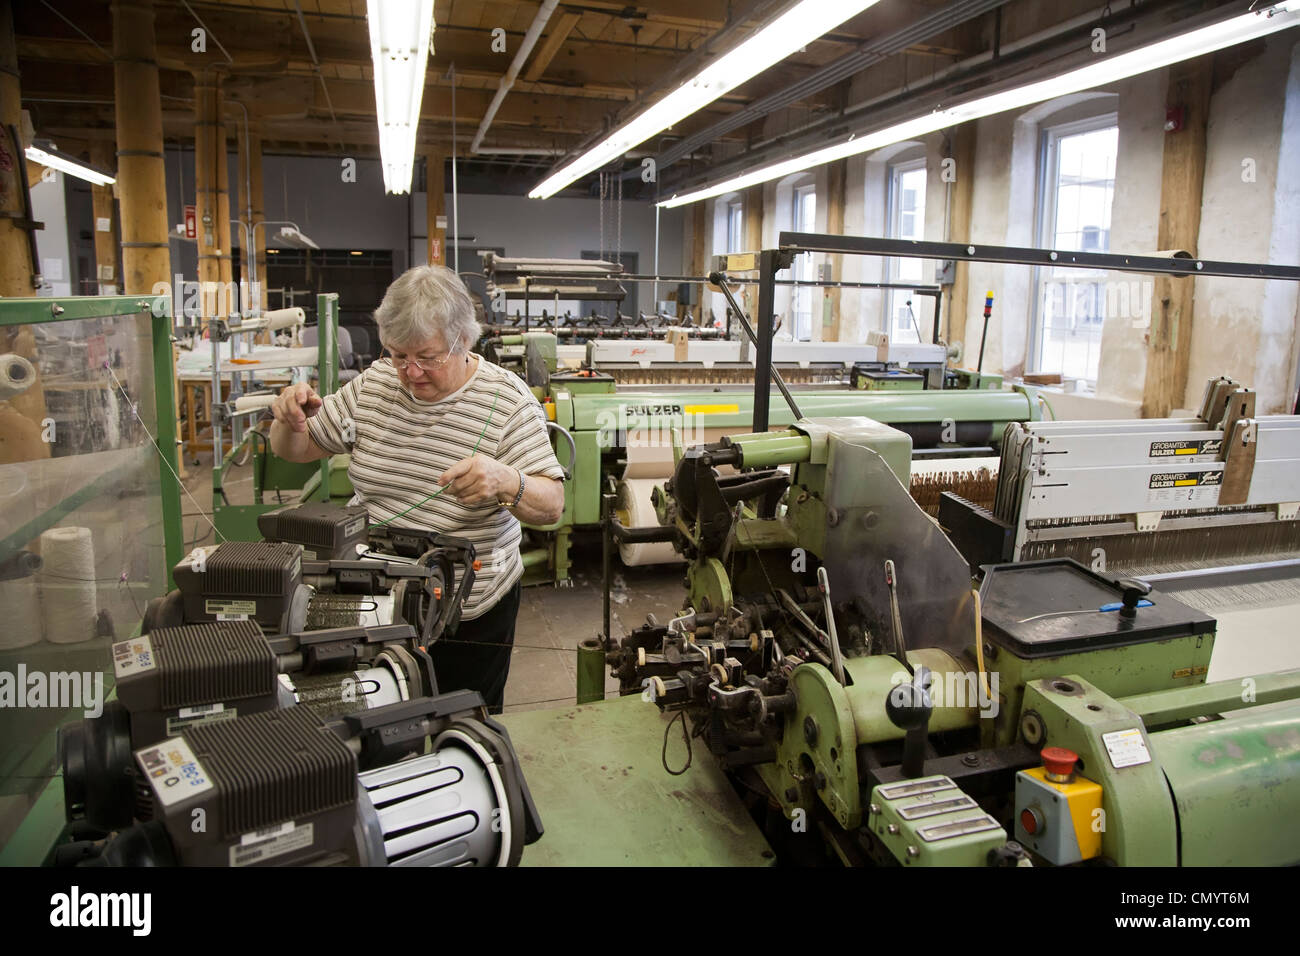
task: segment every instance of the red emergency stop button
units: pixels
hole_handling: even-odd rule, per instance
[[[1021,811],[1020,818],[1020,822],[1023,829],[1030,835],[1037,835],[1044,827],[1044,819],[1040,811],[1033,807],[1029,807]]]
[[[1079,758],[1077,754],[1067,749],[1059,747],[1045,747],[1040,754],[1047,777],[1057,782],[1066,782],[1073,774]]]

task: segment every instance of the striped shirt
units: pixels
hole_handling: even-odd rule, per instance
[[[372,522],[391,522],[391,527],[426,529],[467,538],[474,543],[481,566],[461,615],[467,621],[486,613],[522,575],[519,520],[495,501],[470,508],[447,493],[425,500],[438,489],[437,477],[453,464],[475,453],[495,459],[525,474],[560,479],[564,474],[551,448],[542,408],[520,377],[480,358],[473,374],[460,390],[436,403],[417,399],[402,385],[393,366],[381,361],[325,399],[319,412],[308,420],[309,436],[324,452],[352,454],[349,476],[357,495],[355,502],[366,505]]]

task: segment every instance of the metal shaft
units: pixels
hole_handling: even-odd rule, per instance
[[[720,273],[714,273],[710,278],[721,290],[749,339],[756,347],[754,427],[755,433],[768,431],[768,406],[766,398],[768,390],[768,378],[775,382],[796,419],[800,420],[803,416],[779,372],[771,363],[771,335],[770,322],[761,326],[765,333],[761,342],[724,278]],[[763,305],[765,285],[760,287],[760,323],[770,311],[770,307],[765,310]]]

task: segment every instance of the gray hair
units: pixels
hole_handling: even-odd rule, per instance
[[[458,351],[468,351],[474,347],[481,334],[470,294],[458,276],[451,270],[439,265],[422,265],[407,270],[389,286],[379,307],[374,314],[381,344],[399,347],[422,343],[439,334],[443,337],[445,346],[450,349],[459,337]]]

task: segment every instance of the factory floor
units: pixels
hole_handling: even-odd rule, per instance
[[[536,586],[523,589],[509,676],[505,694],[505,711],[511,712],[563,706],[576,700],[576,647],[579,641],[595,636],[602,627],[601,547],[598,535],[578,536],[571,550],[572,587]],[[661,623],[676,615],[684,595],[682,567],[660,566],[624,568],[616,561],[611,603],[611,629],[615,639],[645,622],[646,615],[653,613]],[[192,454],[186,461],[185,487],[192,496],[182,499],[183,526],[187,547],[212,543],[212,531],[201,513],[211,513],[212,485],[212,453],[197,452],[198,466]],[[230,471],[224,486],[231,505],[252,504],[252,481],[247,466]],[[606,675],[607,696],[617,695],[617,682]]]

